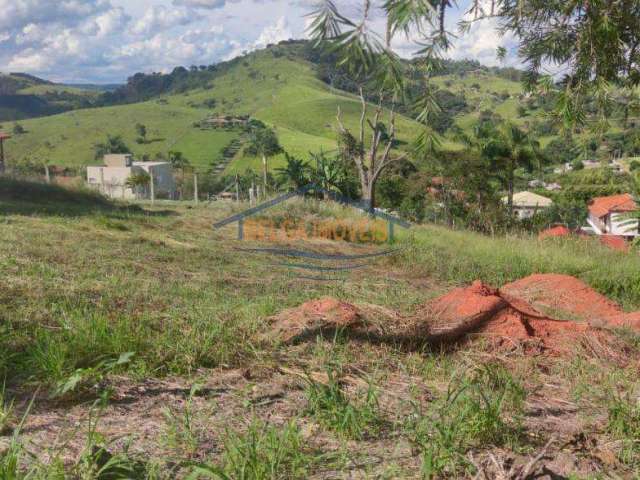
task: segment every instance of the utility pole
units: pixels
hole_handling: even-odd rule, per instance
[[[250,193],[250,203],[251,207],[254,203],[255,191],[255,184],[253,180],[252,181]]]
[[[45,171],[45,175],[46,183],[49,184],[51,183],[51,179],[50,174],[49,167],[46,163],[44,166]]]
[[[263,194],[266,198],[267,186],[267,159],[265,154],[263,153],[262,157],[263,161],[263,187],[264,189]]]
[[[235,177],[235,184],[236,198],[236,202],[239,202],[240,200],[239,178],[239,174],[236,174]]]
[[[194,202],[197,207],[199,199],[198,196],[198,180],[197,173],[194,173]]]
[[[155,189],[153,171],[152,167],[149,168],[150,184],[150,188],[151,204],[153,205],[155,201]]]

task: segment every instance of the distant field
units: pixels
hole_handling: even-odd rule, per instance
[[[95,163],[94,154],[94,145],[105,140],[107,134],[121,135],[137,156],[148,154],[153,156],[157,153],[166,153],[170,150],[182,150],[195,166],[205,168],[218,156],[220,152],[237,134],[221,131],[202,131],[192,127],[193,122],[202,119],[207,113],[199,109],[161,104],[154,101],[124,106],[99,108],[74,111],[50,117],[38,118],[20,122],[26,130],[25,134],[16,136],[7,143],[7,153],[9,163],[14,159],[25,158],[57,165],[81,166]],[[135,126],[139,122],[145,124],[148,131],[146,144],[137,144]]]
[[[137,104],[73,111],[49,117],[21,121],[27,132],[8,141],[6,145],[9,162],[24,159],[57,165],[83,166],[94,162],[94,145],[104,140],[107,134],[121,135],[136,156],[165,154],[170,150],[181,150],[195,167],[205,170],[219,156],[222,149],[238,136],[238,132],[216,131],[201,131],[193,127],[194,123],[214,112],[229,114],[248,114],[270,125],[278,132],[281,143],[288,153],[306,158],[310,151],[335,149],[335,119],[338,106],[342,109],[345,125],[355,129],[359,115],[359,101],[352,96],[332,89],[314,77],[313,66],[304,62],[274,57],[268,49],[251,55],[215,80],[210,87]],[[399,118],[399,139],[408,141],[415,135],[419,127],[416,123],[406,118]],[[259,167],[261,160],[253,158],[237,158],[228,168],[229,172]],[[135,123],[142,123],[147,127],[149,143],[137,145]],[[271,168],[283,164],[284,155],[271,159]],[[214,99],[217,104],[214,110],[204,107],[204,102]],[[46,84],[32,88],[47,89]]]

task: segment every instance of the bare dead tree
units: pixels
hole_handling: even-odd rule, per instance
[[[361,113],[357,135],[353,134],[344,124],[340,107],[337,114],[338,131],[340,139],[340,152],[345,159],[354,163],[358,173],[362,194],[362,199],[372,211],[375,207],[375,186],[383,170],[393,163],[405,159],[408,154],[392,155],[392,150],[396,137],[396,120],[395,101],[391,102],[387,125],[381,119],[384,112],[383,102],[385,97],[383,90],[379,93],[373,119],[368,118],[368,105],[362,87],[359,87],[359,96],[361,103]],[[370,142],[365,142],[367,129],[370,133]]]

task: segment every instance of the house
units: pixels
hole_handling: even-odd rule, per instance
[[[150,185],[140,191],[127,185],[128,179],[133,175],[145,173],[152,177],[155,196],[172,198],[177,190],[171,166],[168,162],[134,162],[131,154],[108,154],[103,157],[104,166],[87,166],[87,181],[89,186],[114,199],[129,199],[150,198]]]
[[[553,203],[552,199],[527,191],[517,193],[513,195],[513,209],[516,216],[520,219],[526,219],[532,217],[541,210],[550,207]],[[508,204],[508,197],[506,196],[501,199],[505,205]]]
[[[235,201],[236,199],[236,194],[231,192],[223,191],[217,195],[217,198],[221,200],[231,200]]]
[[[604,197],[598,197],[592,200],[588,207],[588,215],[587,222],[596,235],[615,235],[630,238],[640,236],[640,225],[637,219],[629,218],[629,214],[638,211],[638,207],[633,197],[629,193]]]
[[[240,115],[241,116],[220,115],[216,116],[210,116],[205,119],[201,122],[201,127],[220,128],[242,127],[247,125],[249,121],[249,117]]]
[[[569,172],[573,170],[573,166],[572,164],[567,162],[562,165],[558,167],[557,167],[553,170],[554,174],[561,174]]]

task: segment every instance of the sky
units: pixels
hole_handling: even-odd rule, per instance
[[[169,72],[176,66],[209,65],[283,40],[305,38],[309,12],[313,10],[315,0],[0,0],[0,72],[25,72],[58,82],[75,83],[122,83],[135,72]],[[496,48],[501,45],[514,52],[514,40],[498,36],[491,19],[475,24],[470,32],[458,38],[450,52],[452,58],[473,58],[487,65],[497,65]],[[394,40],[394,49],[404,57],[410,57],[418,47],[413,39],[399,37]],[[448,29],[456,32],[456,24],[463,14],[468,0],[464,0],[448,17]],[[361,3],[356,0],[338,0],[338,5],[346,12],[357,15]],[[383,16],[377,15],[373,22],[374,30],[383,31]],[[508,64],[518,63],[514,54],[507,59]]]

